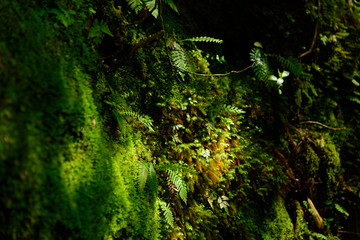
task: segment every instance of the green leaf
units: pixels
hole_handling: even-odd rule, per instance
[[[141,162],[139,166],[139,170],[138,181],[139,182],[138,186],[139,190],[143,190],[145,187],[149,174],[149,167],[147,162]]]
[[[161,209],[164,213],[164,217],[167,223],[172,227],[173,227],[174,222],[174,218],[172,212],[169,207],[165,202],[161,201],[160,204],[159,203]]]
[[[172,1],[174,0],[162,0],[165,4],[169,5],[171,9],[172,9],[177,13],[179,14],[179,12],[174,2]]]
[[[286,71],[283,71],[280,76],[282,77],[280,78],[284,78],[290,75],[290,72]]]
[[[254,43],[254,46],[259,48],[263,48],[262,44],[261,43],[257,41],[257,42]]]
[[[270,80],[277,81],[278,79],[276,76],[273,75],[269,76],[269,78]]]
[[[100,26],[101,33],[102,32],[106,34],[108,34],[108,35],[113,37],[113,35],[109,29],[106,23],[101,21]]]
[[[336,210],[345,215],[345,216],[349,216],[349,214],[343,207],[338,204],[333,205],[335,206]]]

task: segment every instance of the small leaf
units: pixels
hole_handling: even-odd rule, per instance
[[[100,29],[103,33],[108,34],[108,35],[113,37],[113,35],[109,29],[106,23],[105,22],[101,22],[100,27]]]
[[[260,42],[256,41],[254,44],[255,47],[263,48],[262,44]]]
[[[290,75],[290,72],[286,71],[283,71],[281,75],[281,79],[282,78],[286,77]]]
[[[270,80],[277,81],[278,79],[276,76],[273,75],[269,76],[269,78]]]
[[[360,86],[359,82],[354,79],[352,79],[352,83],[356,86]]]

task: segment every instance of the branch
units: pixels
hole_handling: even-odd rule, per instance
[[[307,200],[310,210],[311,208],[313,212],[311,212],[312,215],[316,225],[320,230],[325,228],[323,220],[313,203],[310,198],[307,198]]]
[[[303,53],[298,56],[299,59],[312,52],[313,49],[315,44],[318,32],[318,28],[320,15],[320,0],[318,0],[318,14],[316,23],[315,28],[313,39],[310,47],[307,51]]]
[[[348,231],[344,231],[340,230],[339,232],[345,234],[349,234],[356,235],[360,236],[360,233],[352,232]]]
[[[218,76],[216,77],[226,76],[231,74],[235,74],[243,72],[249,69],[254,66],[255,63],[254,63],[247,67],[243,69],[239,70],[233,70],[229,72],[221,74],[207,74],[192,72],[180,67],[176,65],[171,62],[172,66],[179,69],[180,70],[188,73],[194,75],[206,77],[211,77]]]
[[[331,127],[319,122],[313,121],[302,121],[304,122],[300,122],[300,124],[316,124],[332,130],[343,130],[347,128],[335,128]]]

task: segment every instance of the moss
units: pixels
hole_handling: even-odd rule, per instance
[[[278,194],[273,201],[271,208],[265,221],[265,225],[264,229],[266,235],[271,239],[283,240],[288,239],[294,239],[294,230],[293,232],[294,227],[290,217],[285,206],[285,200]]]
[[[304,235],[309,232],[307,225],[307,223],[304,218],[304,212],[299,202],[298,201],[294,201],[294,203],[296,207],[296,221],[294,231],[295,231],[295,235],[297,238],[298,239],[304,239],[303,235]]]

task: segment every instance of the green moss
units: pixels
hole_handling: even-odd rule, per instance
[[[266,235],[271,239],[279,239],[283,240],[288,239],[294,239],[294,227],[290,217],[285,206],[285,201],[282,197],[278,195],[273,201],[271,208],[265,221],[265,225],[264,230]]]

